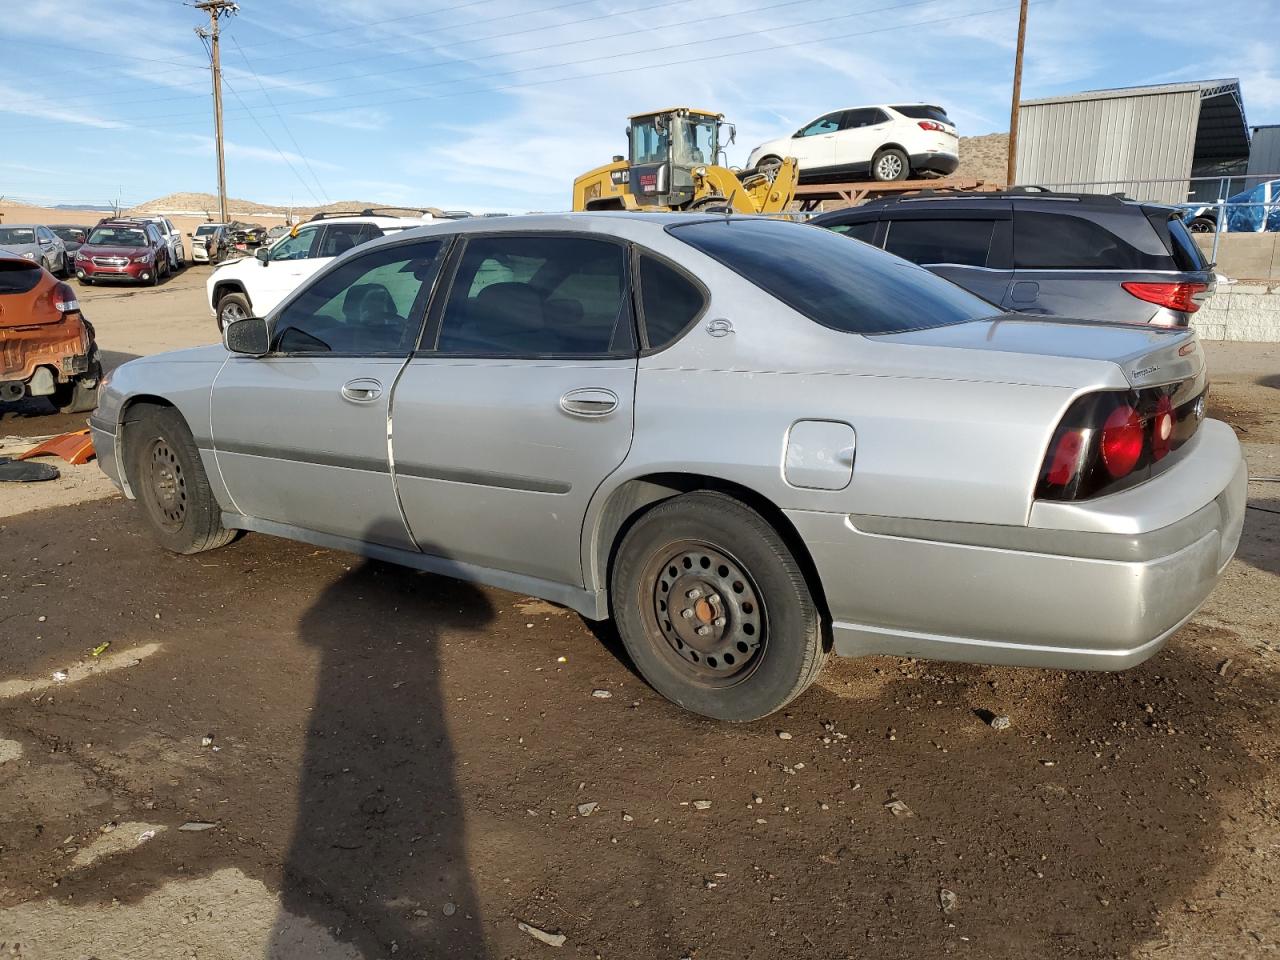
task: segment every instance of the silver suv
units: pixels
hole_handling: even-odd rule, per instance
[[[1180,208],[1135,202],[1110,195],[1054,193],[1040,188],[1019,188],[1005,193],[925,195],[886,199],[821,215],[811,222],[880,247],[920,265],[1009,311],[1184,327],[1216,287],[1214,272],[1185,228]]]
[[[1204,418],[1205,363],[1192,330],[1035,320],[996,313],[988,303],[908,262],[809,225],[755,218],[603,213],[464,220],[374,240],[337,258],[266,317],[229,323],[222,344],[134,360],[115,370],[91,422],[97,458],[166,548],[185,554],[227,545],[241,529],[289,537],[549,599],[597,620],[613,616],[634,663],[658,691],[692,711],[735,721],[759,718],[784,705],[814,681],[829,650],[1071,668],[1121,669],[1153,655],[1205,599],[1237,546],[1247,482],[1239,444],[1227,425]]]

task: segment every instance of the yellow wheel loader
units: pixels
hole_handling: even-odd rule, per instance
[[[573,210],[626,210],[653,211],[731,210],[738,213],[775,213],[784,212],[794,197],[798,167],[794,157],[766,170],[740,173],[720,164],[725,147],[736,139],[736,130],[721,114],[681,107],[631,116],[627,132],[630,157],[614,156],[613,161],[579,176],[573,184]],[[727,132],[728,141],[722,141],[722,132]]]

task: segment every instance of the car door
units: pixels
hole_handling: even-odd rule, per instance
[[[243,515],[337,536],[411,549],[414,545],[401,517],[391,473],[389,446],[390,399],[393,386],[420,334],[422,320],[445,240],[412,240],[373,249],[336,265],[296,295],[270,322],[272,351],[260,358],[232,355],[217,376],[212,393],[211,430],[218,466],[236,509]]]
[[[832,142],[834,153],[833,166],[864,172],[868,171],[875,153],[883,143],[890,118],[884,111],[877,108],[861,108],[845,111],[840,118],[840,127]]]
[[[792,151],[801,169],[811,170],[832,166],[835,162],[836,150],[835,141],[844,111],[836,111],[819,118],[799,130],[792,141]]]
[[[61,242],[50,230],[40,225],[37,229],[37,237],[44,262],[50,270],[60,269],[63,265]]]
[[[259,259],[261,270],[255,271],[248,283],[249,293],[254,312],[261,317],[268,314],[307,278],[315,274],[330,261],[317,259],[315,254],[322,231],[321,224],[301,226],[295,235],[288,236],[267,250],[265,262]]]
[[[637,360],[626,245],[612,239],[564,233],[470,235],[455,254],[448,296],[438,297],[420,350],[410,360],[396,388],[392,405],[396,480],[402,506],[419,547],[427,554],[581,588],[581,524],[591,497],[604,478],[621,464],[630,446]]]
[[[883,246],[886,251],[909,260],[995,304],[1003,304],[1013,275],[1010,259],[1012,227],[1009,210],[1001,208],[968,211],[951,209],[932,211],[895,212],[886,224]]]

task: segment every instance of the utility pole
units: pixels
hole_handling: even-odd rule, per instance
[[[1019,120],[1019,108],[1028,5],[1028,0],[1021,0],[1012,93],[1010,128],[1008,144],[1006,187],[1014,186],[1016,175],[1016,160]]]
[[[220,222],[229,223],[227,205],[221,83],[219,19],[225,15],[230,16],[238,12],[238,4],[230,0],[197,0],[191,6],[209,14],[210,23],[208,28],[196,28],[197,35],[209,43],[215,119],[215,140],[216,144]]]

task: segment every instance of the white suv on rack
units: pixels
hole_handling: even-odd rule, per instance
[[[747,168],[767,170],[780,165],[785,156],[797,159],[802,182],[838,178],[884,181],[904,180],[919,175],[948,175],[959,166],[957,129],[942,107],[925,104],[903,104],[844,108],[821,116],[803,126],[793,136],[769,141],[751,151]]]
[[[268,247],[259,247],[252,257],[242,257],[217,266],[207,281],[208,301],[221,331],[231,321],[253,316],[265,316],[306,280],[318,272],[335,257],[371,239],[436,222],[440,219],[430,214],[414,217],[337,214],[319,214],[311,220],[294,227]]]

